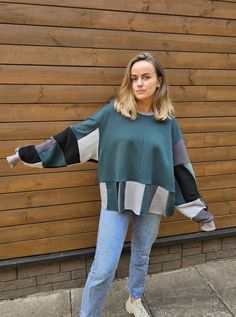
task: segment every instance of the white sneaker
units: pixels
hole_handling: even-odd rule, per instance
[[[125,305],[126,309],[129,314],[133,314],[136,317],[150,317],[147,312],[143,305],[142,306],[141,298],[134,300],[134,302],[132,303],[129,297]]]

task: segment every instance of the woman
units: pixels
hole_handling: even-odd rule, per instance
[[[167,82],[164,71],[156,57],[148,53],[143,53],[136,56],[129,62],[117,97],[81,123],[69,127],[40,145],[31,145],[17,149],[17,154],[7,159],[12,166],[20,159],[27,165],[38,167],[59,167],[93,160],[98,161],[100,191],[101,195],[101,209],[95,257],[83,293],[80,317],[98,317],[101,313],[106,295],[111,286],[121,253],[129,222],[132,221],[131,256],[129,270],[129,297],[125,305],[127,312],[137,317],[149,316],[141,301],[148,269],[150,251],[153,243],[156,239],[162,215],[168,217],[174,214],[174,207],[188,217],[201,224],[201,229],[207,231],[215,229],[213,217],[207,210],[207,206],[198,192],[193,169],[188,157],[182,134],[174,114],[174,108],[169,99]]]

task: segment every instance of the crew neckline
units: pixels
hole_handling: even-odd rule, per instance
[[[145,112],[138,110],[137,111],[138,113],[142,115],[149,116],[154,115],[154,112],[150,111],[152,112]]]

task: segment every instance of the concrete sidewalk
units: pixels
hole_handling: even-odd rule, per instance
[[[155,274],[148,277],[145,293],[143,297],[143,302],[150,313],[150,316],[161,317],[227,317],[236,316],[236,257],[232,259],[213,261],[187,268],[173,271]],[[79,317],[79,311],[82,289],[71,289],[38,294],[18,299],[6,301],[0,301],[0,317]],[[129,316],[124,309],[124,304],[128,296],[127,287],[127,279],[115,281],[106,301],[105,309],[101,317],[122,317]]]

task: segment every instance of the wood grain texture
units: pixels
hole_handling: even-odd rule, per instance
[[[219,132],[185,133],[184,131],[184,139],[188,149],[193,148],[215,147],[236,145],[236,131],[232,132]],[[23,139],[7,141],[0,141],[0,158],[4,158],[14,152],[17,147],[26,145],[31,144],[39,144],[43,142],[43,139],[38,140],[34,139],[30,139],[26,138],[28,139]],[[87,163],[87,162],[82,165],[77,165],[77,169],[87,169],[90,165],[96,163]]]
[[[0,44],[0,53],[1,57],[0,64],[31,65],[50,65],[73,66],[92,66],[115,67],[126,67],[127,63],[134,55],[139,53],[139,50],[119,49],[119,54],[117,54],[117,50],[112,49],[88,48],[77,48],[54,46],[41,46],[13,45],[15,44],[9,45]],[[207,52],[182,52],[167,50],[169,51],[156,50],[150,49],[160,60],[165,69],[173,67],[183,69],[187,68],[202,69],[236,69],[236,54]]]
[[[80,86],[70,85],[12,85],[0,85],[0,103],[57,103],[98,102],[105,103],[114,98],[118,90],[118,86],[86,86],[78,85]],[[236,101],[236,95],[235,86],[172,86],[170,96],[175,101]],[[14,90],[14,95],[9,93]]]
[[[38,191],[0,194],[1,203],[0,210],[5,210],[36,207],[47,206],[57,206],[61,204],[77,203],[98,200],[100,199],[100,195],[98,186],[89,186],[87,187],[78,187],[61,189]],[[236,189],[235,186],[228,188],[216,188],[209,190],[201,190],[201,195],[207,203],[211,203],[222,202],[228,201],[235,200]]]
[[[100,212],[100,201],[92,201],[88,202],[77,203],[67,204],[62,204],[55,206],[48,206],[28,208],[16,209],[9,210],[0,212],[1,218],[1,222],[0,226],[3,227],[17,225],[22,225],[27,224],[47,222],[68,219],[74,219],[86,217],[98,216]]]
[[[128,49],[149,50],[163,50],[165,51],[172,50],[202,52],[209,52],[236,53],[235,42],[233,37],[217,36],[217,42],[215,36],[207,35],[201,35],[165,33],[158,33],[124,31],[108,30],[87,29],[80,29],[60,27],[38,26],[33,26],[6,24],[0,24],[0,44],[36,45],[45,46],[77,47],[92,48]]]
[[[24,122],[5,123],[1,123],[0,140],[9,140],[16,139],[14,140],[28,139],[29,131],[32,138],[47,138],[58,133],[66,128],[71,125],[78,124],[82,121],[62,121],[48,122],[44,122],[28,122],[26,127]],[[201,122],[198,118],[184,118],[178,119],[179,124],[184,133],[207,132],[227,132],[225,131],[232,132],[236,130],[236,117],[225,117],[221,118],[201,118]]]
[[[5,177],[1,177],[3,183],[5,182],[10,184],[12,189],[13,183],[17,184],[23,178],[14,178],[9,176],[20,176],[24,177],[28,175],[33,175],[32,179],[33,178],[38,179],[40,183],[40,187],[48,179],[43,176],[45,174],[49,174],[48,178],[51,185],[46,185],[50,187],[55,182],[51,179],[61,174],[65,173],[68,177],[73,174],[67,174],[76,170],[78,177],[80,176],[79,171],[87,172],[92,171],[96,173],[98,164],[93,162],[89,162],[87,163],[70,165],[69,167],[52,169],[44,168],[46,169],[37,169],[28,167],[23,164],[19,164],[16,169],[10,168],[5,158],[2,159],[0,159],[0,174]],[[236,173],[236,160],[228,160],[199,162],[195,162],[193,158],[192,162],[195,172],[196,176],[219,175],[224,175],[229,174]],[[77,180],[67,180],[67,183],[76,182],[80,182]],[[4,184],[1,189],[7,190]],[[40,179],[42,174],[42,180]],[[60,187],[64,187],[61,184]]]
[[[61,204],[57,206],[46,206],[29,208],[15,209],[0,212],[1,218],[1,222],[0,226],[5,227],[10,226],[40,223],[54,221],[69,219],[77,219],[95,216],[99,216],[100,212],[100,201],[95,201],[91,202],[87,202],[68,204]],[[227,201],[225,202],[220,202],[208,204],[209,210],[213,212],[215,216],[231,214],[231,213],[236,214],[236,201]],[[181,213],[176,210],[175,214],[171,217],[162,217],[162,222],[169,222],[184,219],[186,220],[186,217]]]
[[[7,65],[3,66],[0,65],[0,71],[2,75],[0,78],[0,84],[26,84],[33,85],[38,84],[47,85],[51,84],[64,85],[119,85],[121,84],[124,71],[124,68],[113,68],[91,67],[80,67],[32,66],[11,66]],[[180,70],[172,69],[167,69],[166,74],[170,85],[218,85],[234,85],[236,81],[236,70],[210,70],[206,70],[184,69]]]
[[[63,172],[50,174],[50,173],[31,175],[24,175],[24,183],[21,176],[1,177],[0,193],[23,192],[35,190],[54,189],[75,187],[80,186],[88,186],[97,185],[98,183],[97,170],[87,171],[73,171],[69,172],[69,167],[67,172]]]
[[[64,251],[70,249],[70,250],[77,249],[85,247],[91,247],[95,245],[97,233],[96,232],[89,232],[77,234],[73,234],[62,236],[50,237],[32,240],[18,241],[17,242],[0,244],[0,259],[6,259],[11,257],[13,253],[16,257],[23,256]],[[172,222],[164,223],[160,226],[159,237],[168,236],[173,236],[182,233],[199,232],[199,224],[194,223],[190,220],[184,220],[179,222]],[[225,228],[231,227],[235,221],[236,215],[232,214],[227,216],[219,216],[215,217],[216,225],[218,229],[218,227]],[[130,233],[127,234],[126,242],[130,240]]]
[[[10,104],[0,104],[1,122],[39,122],[48,121],[46,122],[56,121],[75,120],[79,121],[85,119],[103,106],[103,103],[83,104],[84,103],[46,104],[38,103],[40,104]],[[236,101],[217,101],[211,102],[205,101],[194,101],[184,102],[174,102],[175,110],[175,116],[178,118],[187,118],[212,117],[235,117],[236,113]]]
[[[143,31],[148,32],[156,32],[192,34],[201,34],[233,36],[236,30],[236,24],[234,20],[220,19],[216,19],[176,16],[168,16],[157,14],[126,12],[122,11],[96,10],[80,8],[68,8],[56,6],[55,7],[49,6],[33,5],[0,3],[0,23],[7,23],[29,25],[44,25],[81,28],[109,29],[118,30]],[[165,22],[168,17],[168,23]]]
[[[26,224],[18,226],[14,226],[14,235],[12,235],[8,228],[9,227],[0,228],[0,244],[3,243],[21,241],[35,239],[39,239],[53,237],[63,236],[67,235],[93,232],[97,230],[98,216],[91,217],[93,216],[89,217],[76,219],[67,219],[69,220],[64,219],[61,221],[53,221],[34,224]]]
[[[164,1],[123,0],[119,1],[97,0],[8,0],[0,2],[0,200],[0,259],[4,259],[77,249],[95,246],[101,202],[98,181],[98,164],[89,162],[58,169],[31,169],[21,164],[11,170],[4,157],[14,153],[16,147],[31,144],[38,144],[72,124],[79,123],[107,103],[117,93],[127,63],[133,56],[143,51],[150,51],[158,57],[165,70],[170,87],[170,95],[175,107],[175,114],[182,130],[190,159],[193,165],[199,190],[209,209],[214,215],[217,228],[227,228],[236,226],[236,76],[236,48],[235,41],[236,19],[236,0],[200,0],[196,2],[168,0]],[[161,237],[200,231],[199,225],[177,211],[174,216],[162,219],[159,233]],[[130,240],[131,234],[130,228],[125,241]]]
[[[57,205],[63,204],[83,202],[98,200],[100,199],[100,194],[98,186],[93,185],[95,186],[78,187],[62,189],[42,190],[15,193],[0,194],[1,203],[0,210],[4,210],[22,208],[33,207]]]
[[[193,3],[189,1],[185,1],[177,2],[173,0],[158,1],[152,0],[147,3],[144,3],[143,0],[133,0],[127,1],[123,0],[118,2],[106,0],[98,0],[95,2],[92,0],[80,0],[79,2],[76,0],[17,0],[16,3],[25,4],[36,4],[56,6],[66,7],[95,9],[104,10],[124,11],[139,12],[145,13],[146,12],[152,13],[171,14],[175,15],[208,17],[227,18],[235,19],[235,4],[230,2],[213,1],[203,0],[198,0],[193,6]],[[4,0],[4,2],[12,2],[12,0]]]

